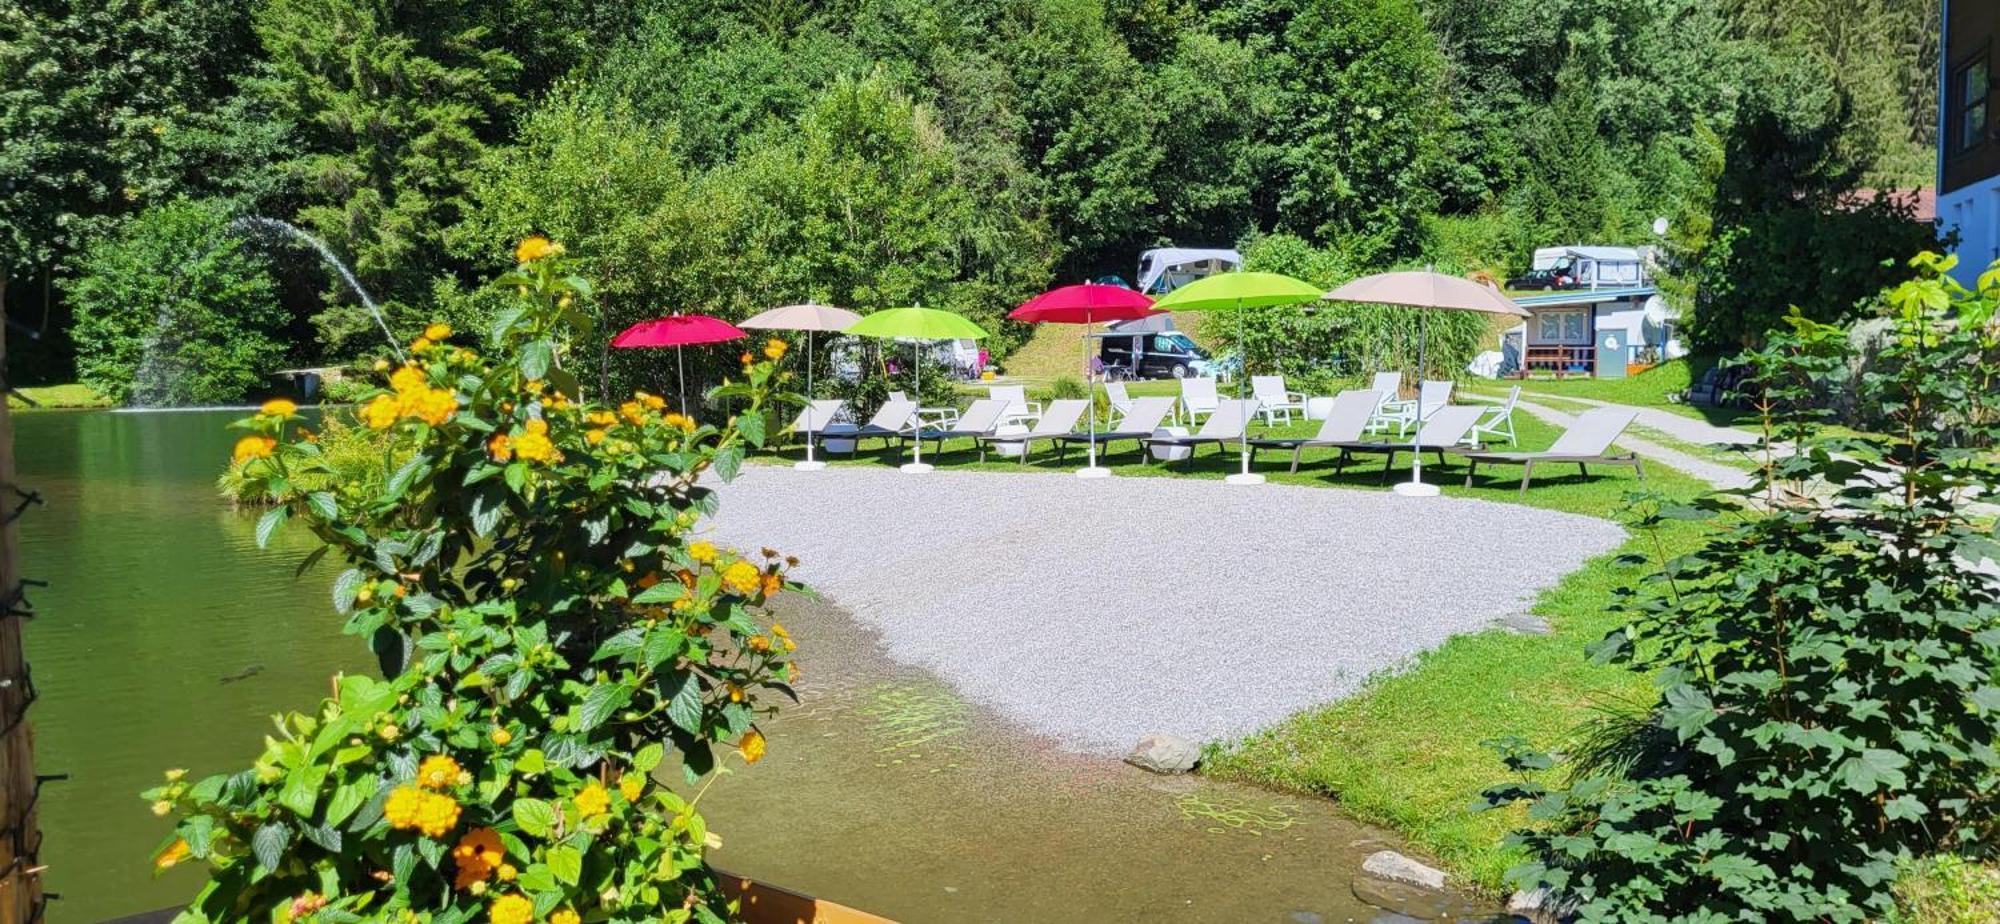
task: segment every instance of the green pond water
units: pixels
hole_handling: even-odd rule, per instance
[[[713,859],[724,868],[906,921],[1322,921],[1491,920],[1488,905],[1401,889],[1355,875],[1363,856],[1394,844],[1393,837],[1343,818],[1323,802],[1190,778],[1158,778],[1104,759],[1069,754],[959,699],[930,676],[885,661],[868,630],[833,606],[801,603],[785,613],[804,654],[803,703],[773,723],[769,758],[713,786],[702,805],[723,842]],[[32,597],[41,615],[29,624],[27,646],[40,699],[33,710],[39,772],[71,775],[44,788],[40,805],[52,922],[91,922],[170,906],[198,888],[198,871],[184,868],[153,878],[147,858],[170,829],[136,796],[169,767],[185,767],[197,775],[240,767],[254,757],[272,712],[314,703],[335,671],[370,668],[360,644],[340,635],[327,598],[333,567],[292,576],[310,540],[297,530],[258,550],[252,520],[216,497],[212,481],[227,457],[235,411],[142,413],[34,412],[15,417],[20,480],[48,500],[22,520],[25,573],[52,585]]]

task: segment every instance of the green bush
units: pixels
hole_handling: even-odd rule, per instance
[[[407,457],[407,452],[398,452],[393,445],[392,434],[360,426],[346,409],[326,409],[315,432],[300,429],[301,439],[312,439],[325,466],[295,473],[285,484],[278,498],[269,497],[266,480],[242,466],[232,466],[217,477],[217,488],[223,497],[239,505],[254,506],[291,502],[320,491],[331,491],[356,502],[375,495]],[[379,385],[369,384],[370,391],[379,390]]]
[[[575,333],[574,299],[589,289],[560,262],[561,248],[535,238],[521,246],[521,267],[496,281],[521,299],[492,326],[490,356],[461,344],[446,325],[434,323],[358,414],[398,461],[380,486],[298,487],[338,476],[342,463],[302,434],[291,402],[273,401],[244,422],[233,462],[245,484],[274,504],[256,523],[260,543],[294,520],[323,542],[307,563],[330,553],[346,567],[333,583],[333,606],[379,660],[384,679],[344,675],[310,712],[284,714],[251,767],[192,781],[176,770],[147,795],[157,813],[181,816],[154,864],[206,863],[208,881],[177,921],[462,922],[722,922],[738,912],[704,857],[712,842],[696,804],[729,759],[754,764],[767,747],[756,723],[793,679],[788,633],[769,619],[768,600],[794,586],[778,553],[738,555],[690,535],[718,504],[704,477],[734,478],[748,449],[763,445],[776,361],[744,361],[738,384],[720,391],[741,408],[724,426],[701,423],[643,392],[612,407],[582,403],[575,375],[553,362],[557,341]]]
[[[275,287],[261,258],[242,249],[244,238],[231,228],[229,215],[216,203],[181,200],[147,209],[92,246],[83,258],[80,275],[67,289],[77,317],[72,332],[78,351],[78,370],[83,383],[116,403],[153,406],[236,403],[252,392],[286,355],[283,332],[290,318],[277,301]]]
[[[1792,314],[1792,329],[1745,357],[1770,459],[1747,489],[1719,492],[1687,510],[1646,505],[1638,526],[1651,532],[1675,517],[1711,517],[1720,522],[1703,547],[1665,563],[1643,591],[1628,591],[1620,605],[1632,621],[1594,646],[1592,655],[1656,678],[1659,698],[1641,713],[1610,716],[1582,739],[1565,787],[1549,790],[1528,774],[1552,763],[1517,740],[1495,742],[1522,780],[1486,792],[1495,806],[1529,800],[1535,825],[1511,838],[1531,859],[1510,875],[1525,888],[1547,888],[1589,922],[1862,921],[1891,913],[1897,870],[1911,860],[1942,853],[1989,858],[2000,836],[2000,586],[1965,563],[1999,557],[1989,524],[1977,520],[1961,501],[2000,489],[2000,468],[1990,452],[2000,434],[1991,399],[2000,376],[2000,273],[1988,273],[1977,294],[1960,289],[1943,272],[1955,261],[1926,254],[1912,262],[1919,275],[1887,293],[1897,331],[1860,389],[1897,427],[1889,437],[1820,438],[1815,397],[1847,375],[1845,332]]]
[[[1049,399],[1059,400],[1064,399],[1081,399],[1090,396],[1090,391],[1082,380],[1075,376],[1064,375],[1058,377],[1051,381],[1048,390]]]

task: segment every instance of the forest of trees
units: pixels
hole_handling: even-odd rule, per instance
[[[307,250],[255,235],[267,270],[222,260],[233,286],[199,278],[219,262],[144,243],[149,220],[187,241],[253,238],[236,216],[283,218],[320,238],[353,267],[402,335],[434,315],[474,325],[490,298],[473,287],[529,231],[562,238],[597,281],[598,336],[674,308],[733,317],[806,297],[867,308],[915,302],[958,310],[997,329],[1000,355],[1024,333],[996,322],[1012,304],[1052,283],[1131,272],[1138,250],[1161,243],[1223,246],[1286,233],[1349,272],[1428,262],[1462,271],[1518,269],[1538,243],[1650,243],[1653,218],[1666,217],[1692,333],[1713,350],[1753,341],[1789,302],[1833,320],[1882,283],[1877,263],[1930,233],[1886,201],[1855,206],[1849,191],[1925,185],[1932,166],[1938,0],[767,0],[584,0],[560,5],[518,0],[24,0],[0,9],[0,291],[15,329],[16,380],[75,377],[79,353],[133,351],[70,335],[138,337],[170,319],[191,327],[220,314],[189,293],[269,291],[285,309],[219,325],[257,356],[278,345],[295,364],[343,362],[380,346],[374,323]]]

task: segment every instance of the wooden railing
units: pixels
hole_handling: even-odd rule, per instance
[[[1577,372],[1587,375],[1594,373],[1596,347],[1589,345],[1543,345],[1528,345],[1522,367],[1527,371],[1550,371],[1559,375]]]

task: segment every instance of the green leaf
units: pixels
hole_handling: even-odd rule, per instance
[[[644,747],[634,754],[631,761],[633,769],[642,774],[649,774],[661,763],[664,757],[664,748],[662,744],[655,742]]]
[[[582,854],[575,847],[561,845],[549,849],[546,854],[546,862],[550,870],[559,882],[572,886],[578,885],[582,872]]]
[[[301,817],[310,819],[317,801],[319,789],[327,773],[327,768],[323,766],[306,766],[297,768],[290,773],[278,797],[279,803]]]
[[[285,850],[291,839],[291,832],[289,826],[280,822],[272,822],[259,827],[252,838],[252,848],[260,868],[266,871],[275,871],[283,861]]]
[[[362,571],[351,567],[338,576],[333,583],[332,588],[333,603],[338,613],[345,615],[352,610],[358,591],[363,581]]]
[[[681,598],[685,592],[685,587],[677,580],[663,580],[647,588],[632,599],[634,603],[647,605],[668,604]]]
[[[256,523],[255,532],[255,540],[258,547],[263,548],[267,546],[270,538],[276,530],[280,526],[289,518],[290,508],[286,506],[276,506],[264,513]]]
[[[548,339],[538,339],[525,344],[521,349],[518,367],[522,375],[529,380],[544,380],[553,361],[553,345]]]
[[[681,671],[669,680],[670,698],[668,709],[669,720],[676,726],[690,733],[699,733],[702,719],[702,702],[699,682],[691,672]]]
[[[351,783],[345,783],[337,787],[328,801],[324,823],[329,826],[341,823],[362,805],[374,794],[378,785],[378,778],[372,776],[363,778]]]
[[[382,504],[392,504],[399,501],[402,497],[427,469],[428,459],[420,454],[413,456],[397,469],[386,482],[381,500]]]
[[[337,519],[339,515],[337,500],[331,492],[319,491],[308,495],[306,499],[307,507],[320,519],[329,521]]]
[[[1843,781],[1849,789],[1866,794],[1872,794],[1885,785],[1892,789],[1902,789],[1907,781],[1901,769],[1908,765],[1908,759],[1895,751],[1870,748],[1842,762],[1840,771]]]
[[[531,748],[523,753],[516,763],[516,770],[524,775],[534,775],[543,772],[546,768],[546,758],[543,751]]]
[[[719,451],[715,454],[713,466],[718,476],[725,482],[732,481],[739,472],[744,459],[744,450],[739,446],[729,446]]]
[[[634,689],[623,683],[615,684],[601,682],[591,688],[585,697],[580,710],[578,732],[587,732],[598,727],[618,710],[624,707],[630,700]]]
[[[760,448],[764,445],[766,437],[766,422],[761,412],[747,412],[737,416],[736,425],[737,429],[750,444]]]
[[[512,805],[512,817],[516,824],[523,832],[536,837],[547,837],[553,829],[557,818],[557,812],[548,802],[536,799],[519,799]]]

